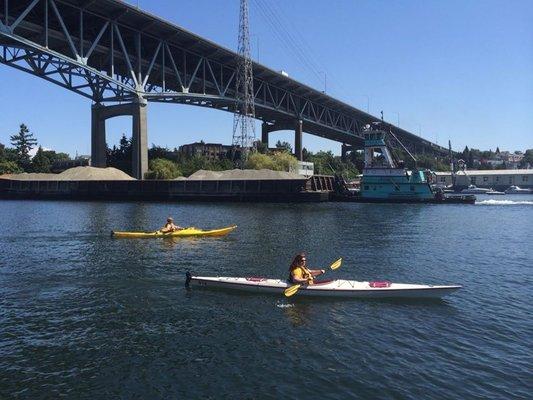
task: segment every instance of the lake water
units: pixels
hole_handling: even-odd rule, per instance
[[[54,399],[60,396],[79,399],[219,399],[317,398],[326,399],[528,399],[533,391],[533,327],[532,306],[533,282],[533,196],[481,197],[478,205],[275,204],[228,204],[13,201],[0,201],[0,399]],[[342,255],[343,266],[326,277],[434,284],[463,284],[464,288],[442,301],[316,300],[202,290],[186,291],[183,278],[187,269],[199,275],[285,277],[293,254],[306,250],[310,266],[325,267]],[[238,229],[225,238],[165,240],[111,239],[110,230],[156,229],[170,214],[178,224],[208,228],[238,224]]]

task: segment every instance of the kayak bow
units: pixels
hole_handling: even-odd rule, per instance
[[[167,233],[163,233],[159,231],[151,232],[125,232],[113,231],[112,234],[113,237],[122,238],[155,238],[178,237],[184,237],[223,236],[228,234],[238,227],[237,225],[233,225],[228,227],[218,229],[210,230],[204,230],[193,227],[189,227],[184,229],[172,232]]]
[[[439,285],[408,284],[384,282],[375,282],[348,280],[329,280],[327,281],[319,281],[312,285],[302,286],[299,290],[299,296],[359,298],[441,298],[463,287],[459,285]],[[193,276],[187,273],[186,285],[209,288],[225,289],[261,293],[281,294],[293,284],[285,280],[256,277],[245,278],[239,277],[205,277]]]

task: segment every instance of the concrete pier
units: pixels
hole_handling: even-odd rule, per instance
[[[138,179],[143,179],[145,174],[148,170],[148,154],[147,131],[147,103],[144,99],[140,99],[132,103],[107,106],[96,104],[92,106],[91,131],[91,158],[92,166],[99,167],[106,167],[106,134],[105,121],[110,118],[127,115],[132,117],[132,176]]]
[[[303,161],[302,144],[303,125],[303,121],[302,120],[298,120],[296,121],[295,130],[295,156],[298,160],[299,161]]]
[[[268,148],[269,144],[269,126],[267,123],[263,122],[262,125],[261,138],[261,142],[266,145],[266,148]]]

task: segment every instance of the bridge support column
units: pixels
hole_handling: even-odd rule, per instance
[[[269,126],[267,123],[263,122],[262,125],[261,138],[261,142],[266,145],[266,146],[268,150],[269,142],[269,129],[268,131]]]
[[[107,106],[97,104],[92,106],[91,149],[91,165],[97,167],[107,167],[106,155],[105,123],[106,119],[124,115],[132,116],[132,176],[138,179],[143,179],[145,174],[148,170],[147,118],[147,103],[144,99],[140,99],[132,103]]]
[[[133,119],[132,126],[132,172],[134,177],[138,179],[144,179],[144,175],[148,170],[148,154],[147,131],[147,103],[139,101],[139,102],[132,104],[133,111],[132,115]]]
[[[93,105],[91,111],[91,166],[96,167],[107,167],[106,152],[107,147],[106,142],[106,136],[105,119],[101,115],[104,107],[100,105]]]
[[[299,161],[303,161],[302,144],[303,125],[303,121],[302,120],[298,120],[296,121],[295,132],[295,156]]]

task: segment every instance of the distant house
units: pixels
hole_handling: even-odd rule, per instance
[[[510,169],[517,169],[523,159],[525,155],[519,151],[512,153],[508,151],[502,151],[495,155],[494,159],[488,160],[486,161],[494,167],[498,166],[505,165],[505,168]]]
[[[234,146],[215,143],[194,142],[196,143],[186,144],[179,147],[179,153],[188,157],[191,157],[197,155],[203,156],[213,160],[227,158],[231,152]]]

